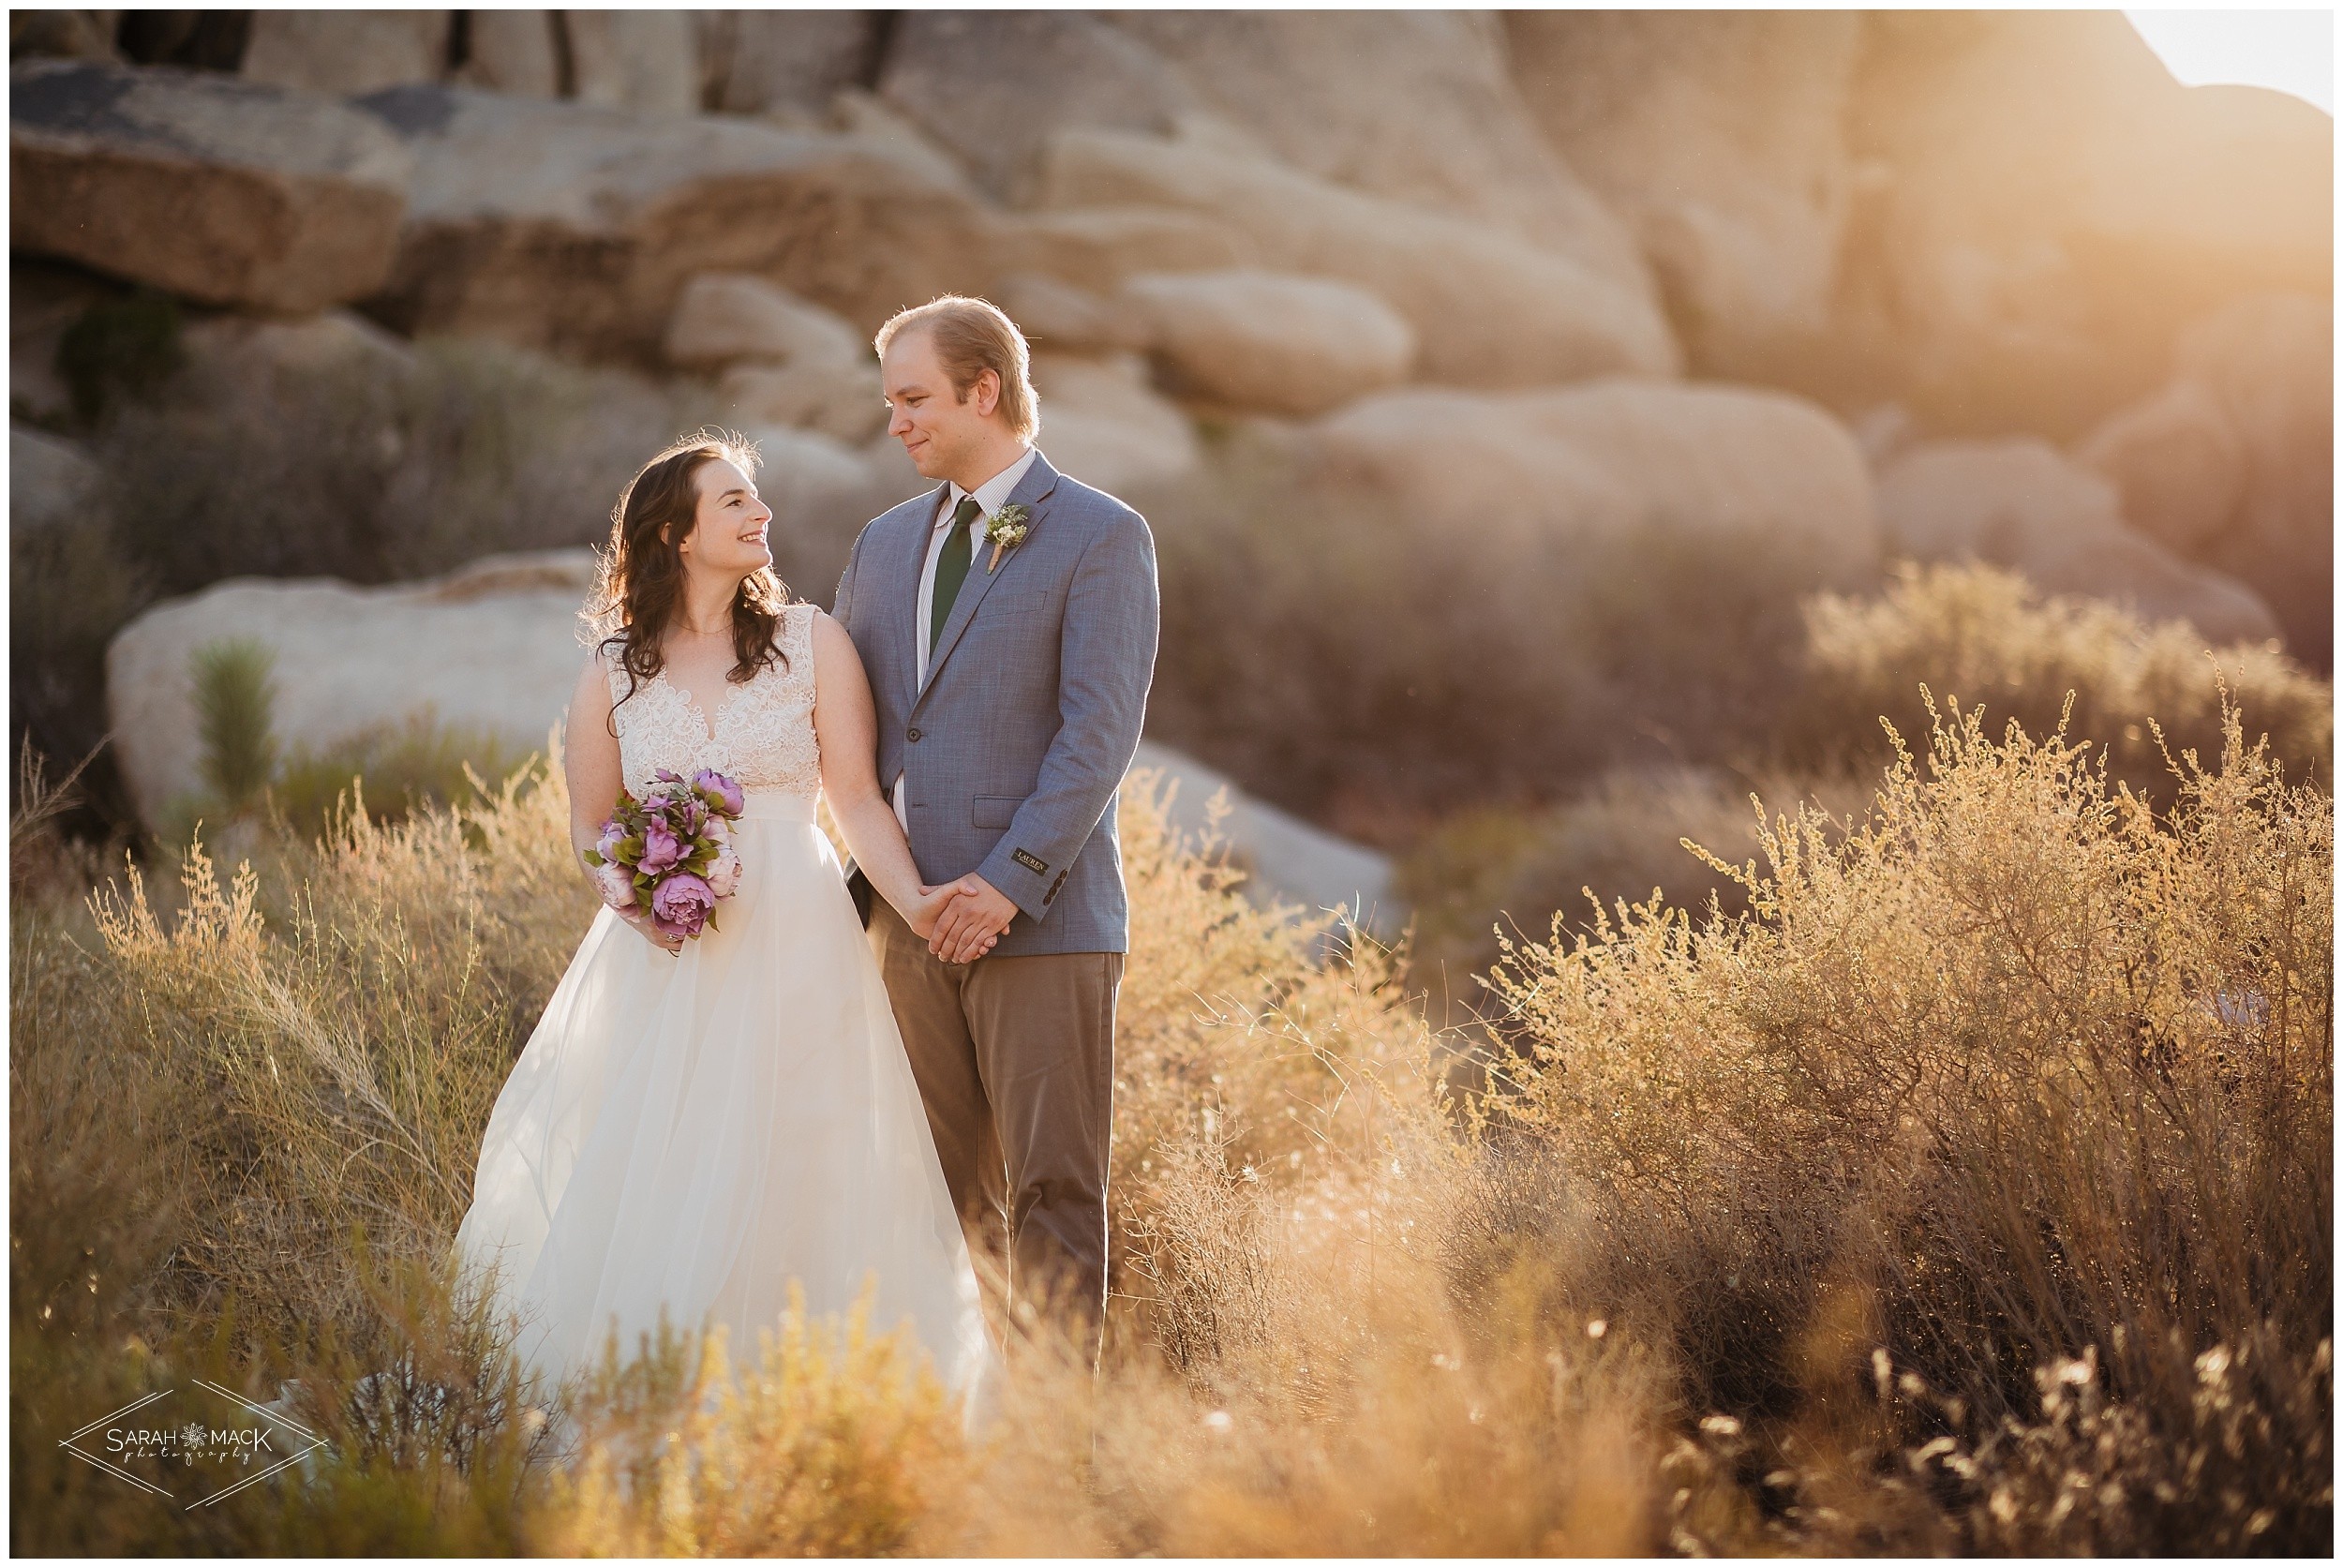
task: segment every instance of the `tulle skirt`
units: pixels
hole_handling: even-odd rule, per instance
[[[663,1313],[679,1329],[726,1324],[735,1366],[754,1361],[761,1331],[777,1328],[796,1282],[810,1315],[844,1314],[869,1288],[875,1331],[909,1322],[947,1387],[972,1394],[991,1366],[977,1289],[881,977],[810,799],[753,796],[734,835],[743,872],[737,893],[717,906],[716,926],[670,957],[606,910],[598,914],[500,1096],[485,1134],[471,1205],[456,1239],[466,1267],[495,1266],[501,1304],[518,1314],[523,1364],[553,1379],[598,1362],[614,1325],[622,1361]]]

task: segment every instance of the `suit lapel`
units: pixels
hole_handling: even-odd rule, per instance
[[[1007,573],[1020,553],[1031,547],[1031,530],[1025,541],[1004,557],[997,571],[985,570],[992,557],[992,547],[981,543],[931,657],[919,695],[932,689],[935,678],[998,577]],[[1004,504],[1022,504],[1030,509],[1029,530],[1039,530],[1046,519],[1046,499],[1053,488],[1058,476],[1037,450],[1032,465]]]

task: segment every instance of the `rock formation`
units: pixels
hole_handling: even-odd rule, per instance
[[[11,248],[62,259],[210,304],[303,313],[373,292],[389,272],[411,166],[404,148],[373,119],[334,99],[259,86],[219,75],[162,69],[136,71],[93,64],[36,61],[11,67]]]
[[[2116,488],[2037,439],[1992,441],[1949,441],[1920,443],[1889,463],[1880,479],[1880,512],[1894,549],[1919,560],[1979,560],[2017,569],[2043,590],[2094,595],[2127,604],[2149,620],[2186,620],[2216,645],[2277,638],[2280,627],[2269,608],[2248,587],[2222,574],[2183,560],[2125,524]]]

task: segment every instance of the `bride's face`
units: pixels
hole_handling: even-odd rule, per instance
[[[769,527],[773,515],[759,498],[753,481],[730,461],[716,458],[701,465],[695,475],[697,500],[693,530],[679,545],[687,570],[740,579],[773,563],[769,543]]]

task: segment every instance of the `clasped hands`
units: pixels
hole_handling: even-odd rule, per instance
[[[928,940],[932,954],[947,963],[964,963],[990,953],[1018,912],[1017,906],[980,876],[972,873],[948,884],[920,887],[920,901],[910,923],[915,933]]]

